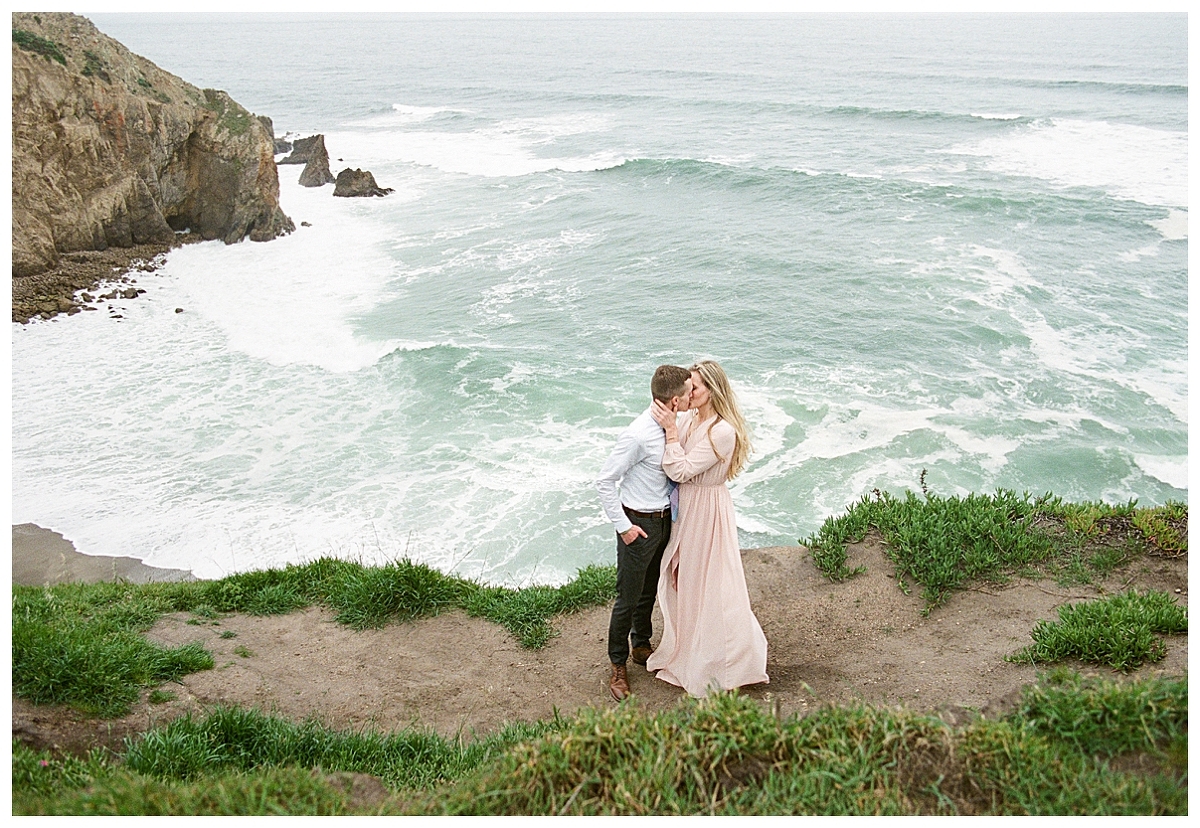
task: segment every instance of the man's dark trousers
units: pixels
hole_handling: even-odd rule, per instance
[[[637,537],[629,546],[617,535],[617,595],[610,622],[608,647],[610,660],[613,664],[624,665],[629,657],[631,638],[633,647],[649,647],[652,630],[651,615],[656,598],[661,558],[670,538],[671,526],[670,509],[661,517],[645,517],[625,509],[630,521],[644,530],[647,537]]]

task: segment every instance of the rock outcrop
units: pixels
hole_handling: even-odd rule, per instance
[[[31,277],[54,268],[63,254],[147,245],[171,245],[184,230],[201,239],[266,241],[295,229],[291,220],[281,211],[272,130],[221,91],[194,87],[137,55],[96,29],[86,18],[64,13],[14,13],[12,60],[12,264],[14,277]]]
[[[336,181],[329,167],[329,157],[324,144],[323,135],[317,135],[317,140],[310,148],[308,152],[308,161],[298,180],[299,185],[309,187],[318,187]]]
[[[341,171],[337,176],[335,182],[334,196],[353,197],[384,196],[394,191],[392,188],[379,188],[371,172],[358,169],[352,170],[348,168]]]
[[[290,164],[307,164],[312,151],[319,142],[322,148],[324,147],[323,133],[298,139],[291,144],[291,154],[277,162],[281,165]]]

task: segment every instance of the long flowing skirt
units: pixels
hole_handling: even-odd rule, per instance
[[[664,621],[661,643],[646,665],[662,680],[681,687],[694,696],[704,696],[712,686],[727,689],[769,681],[766,671],[767,641],[750,605],[739,547],[732,499],[726,485],[702,485],[684,482],[679,489],[679,511],[669,544],[663,555],[658,594]],[[678,566],[677,587],[671,570]]]

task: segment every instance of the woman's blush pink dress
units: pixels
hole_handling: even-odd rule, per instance
[[[738,540],[733,503],[725,479],[735,444],[735,430],[725,421],[717,420],[708,439],[709,422],[696,423],[696,412],[688,412],[679,428],[680,442],[667,444],[663,458],[663,469],[670,478],[679,482],[679,508],[669,544],[663,555],[657,594],[664,620],[662,640],[646,665],[658,678],[685,689],[691,696],[704,696],[711,687],[727,689],[769,681],[766,671],[767,641],[749,603]],[[677,586],[672,572],[678,570]]]

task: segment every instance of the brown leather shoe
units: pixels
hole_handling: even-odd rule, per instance
[[[645,666],[649,657],[654,651],[653,645],[634,647],[631,652],[631,660],[636,664],[640,666]]]
[[[630,692],[625,665],[613,664],[610,680],[610,691],[615,700],[621,701],[629,696]]]

